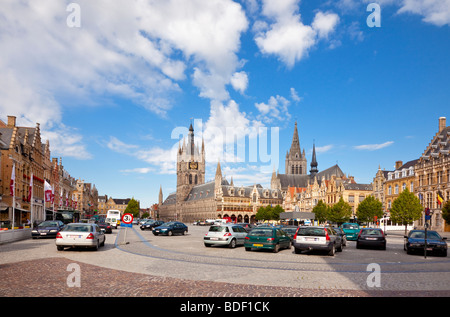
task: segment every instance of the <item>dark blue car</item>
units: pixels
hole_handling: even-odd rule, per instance
[[[39,224],[39,225],[32,229],[32,238],[34,239],[42,237],[43,238],[55,238],[58,232],[64,228],[65,226],[63,222],[58,220],[51,220],[49,221],[45,221]]]
[[[166,235],[170,236],[174,234],[181,234],[185,235],[188,231],[188,227],[183,223],[175,221],[173,222],[169,222],[165,223],[160,226],[156,227],[153,228],[152,231],[154,235]]]
[[[412,230],[405,238],[404,250],[409,254],[417,252],[424,252],[425,244],[425,230]],[[447,256],[447,246],[446,237],[442,237],[435,231],[427,230],[427,253],[432,252],[443,256]]]

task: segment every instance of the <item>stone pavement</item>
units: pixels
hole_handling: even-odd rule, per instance
[[[290,287],[281,287],[250,285],[182,279],[149,275],[99,267],[94,265],[78,262],[74,262],[79,265],[82,273],[80,287],[68,287],[67,280],[72,271],[67,271],[67,266],[75,261],[64,258],[45,258],[4,264],[0,264],[0,297],[188,297],[210,297],[214,298],[223,297],[243,298],[254,297],[260,298],[279,297],[405,297],[413,296],[428,297],[450,296],[450,291],[371,291],[320,289],[302,289]]]

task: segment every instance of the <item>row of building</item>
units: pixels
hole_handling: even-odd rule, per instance
[[[16,117],[8,116],[6,124],[0,119],[0,228],[20,228],[34,221],[41,221],[53,218],[54,211],[61,210],[77,210],[86,215],[91,215],[98,209],[98,191],[93,183],[88,183],[81,179],[76,179],[64,168],[61,158],[52,158],[50,148],[49,141],[42,142],[39,122],[35,127],[21,127],[16,125]],[[45,195],[51,187],[52,196]]]
[[[218,162],[214,181],[205,182],[205,146],[203,140],[201,148],[195,144],[194,129],[190,126],[187,143],[180,144],[177,155],[177,190],[164,198],[162,188],[160,188],[158,208],[160,218],[167,220],[177,220],[189,222],[197,220],[229,217],[236,222],[254,222],[257,210],[262,206],[273,205],[281,205],[286,212],[283,217],[298,218],[313,218],[312,211],[320,199],[330,206],[337,203],[341,197],[351,205],[354,219],[358,204],[371,194],[381,201],[387,219],[393,202],[406,187],[419,197],[423,206],[430,209],[432,216],[431,223],[434,229],[442,231],[450,229],[443,220],[441,211],[443,202],[450,199],[450,177],[449,146],[450,128],[446,126],[446,120],[443,116],[439,121],[439,129],[423,153],[419,158],[405,163],[397,160],[395,169],[388,171],[379,167],[371,184],[358,184],[353,176],[346,175],[337,164],[322,171],[318,170],[315,146],[313,148],[309,174],[307,170],[307,160],[305,150],[301,150],[297,125],[295,124],[291,147],[287,152],[285,162],[285,174],[273,171],[270,187],[266,188],[258,184],[249,186],[235,185],[232,178],[228,181],[222,174],[220,163]],[[419,227],[424,225],[424,219],[420,219],[415,225]]]

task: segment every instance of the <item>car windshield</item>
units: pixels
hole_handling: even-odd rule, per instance
[[[59,226],[58,222],[54,221],[45,221],[41,223],[37,226],[40,227],[55,227]]]
[[[297,235],[304,236],[326,236],[326,233],[324,229],[322,228],[307,227],[303,228],[299,228]]]
[[[415,231],[417,232],[413,232],[410,234],[410,238],[419,239],[425,239],[425,232],[423,231]],[[430,231],[428,232],[427,233],[427,239],[436,239],[440,240],[441,238],[439,234],[435,232],[431,231]]]
[[[228,227],[224,226],[211,226],[209,229],[210,232],[229,232]]]
[[[345,229],[359,229],[359,225],[355,224],[344,224],[342,227]]]
[[[269,229],[259,228],[257,229],[253,229],[250,233],[250,235],[254,236],[269,237],[273,235],[273,230],[268,228]]]
[[[64,231],[77,232],[91,232],[91,230],[92,226],[87,224],[69,224],[64,230]]]
[[[287,233],[295,233],[297,229],[298,228],[282,228],[283,231]]]
[[[364,229],[363,231],[362,229],[361,235],[365,235],[378,236],[382,236],[381,230],[377,229]]]

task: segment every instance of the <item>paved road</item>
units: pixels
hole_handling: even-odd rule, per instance
[[[0,296],[115,296],[202,297],[249,297],[350,296],[370,297],[377,296],[450,296],[450,258],[414,256],[406,255],[402,246],[403,240],[401,236],[388,236],[388,247],[386,251],[374,250],[357,250],[353,241],[340,253],[333,257],[321,254],[294,254],[292,249],[283,250],[276,254],[263,251],[246,252],[242,246],[232,249],[220,247],[204,248],[202,238],[208,227],[190,226],[188,236],[154,236],[148,231],[127,229],[126,242],[123,228],[108,236],[106,246],[96,252],[81,250],[56,251],[54,240],[26,240],[0,246]],[[69,287],[67,281],[72,272],[66,270],[72,262],[79,266],[82,287]],[[372,272],[367,266],[376,262],[381,270],[379,287],[370,287],[367,282]]]

